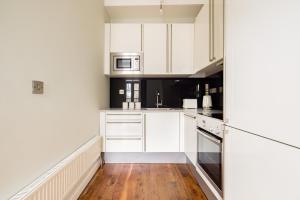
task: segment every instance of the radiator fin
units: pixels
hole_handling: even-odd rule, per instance
[[[101,152],[101,145],[100,138],[98,135],[80,148],[67,158],[62,161],[53,168],[17,194],[13,196],[10,200],[63,200],[67,194],[68,195],[78,182],[94,163],[99,159]]]

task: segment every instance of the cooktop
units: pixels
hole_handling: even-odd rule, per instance
[[[223,111],[219,110],[208,110],[210,111],[205,111],[199,112],[199,114],[209,117],[215,118],[218,119],[223,120]]]

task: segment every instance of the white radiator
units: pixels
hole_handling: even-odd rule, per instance
[[[96,136],[91,140],[73,153],[67,158],[62,161],[53,168],[39,178],[31,184],[25,188],[17,194],[12,197],[11,200],[58,200],[69,199],[71,195],[69,193],[74,190],[79,183],[89,171],[95,163],[99,160],[101,152],[101,146],[100,137]],[[88,181],[85,182],[88,183]]]

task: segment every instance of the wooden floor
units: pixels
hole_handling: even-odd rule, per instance
[[[87,187],[80,196],[80,200],[137,200],[206,200],[205,196],[201,189],[197,184],[190,172],[187,165],[183,164],[105,164],[104,168],[98,170],[96,174]]]

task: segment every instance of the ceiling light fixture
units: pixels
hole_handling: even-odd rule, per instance
[[[164,14],[163,7],[163,0],[161,0],[160,3],[160,14],[163,15]]]

